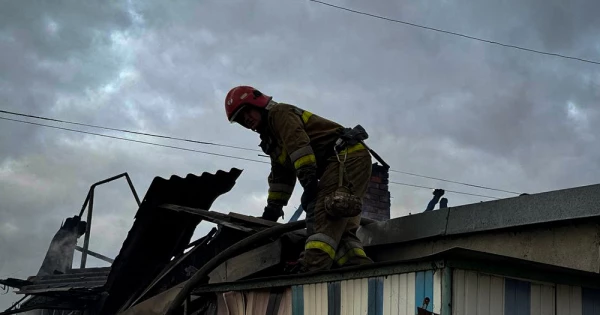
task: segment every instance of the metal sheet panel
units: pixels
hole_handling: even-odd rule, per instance
[[[478,279],[478,274],[474,272],[465,272],[465,293],[466,298],[465,311],[465,315],[477,315],[477,307],[478,301],[484,296],[479,294]]]
[[[315,284],[307,284],[309,285],[304,285],[303,291],[304,297],[304,309],[307,315],[308,314],[318,314],[314,311],[316,310],[315,303]]]
[[[581,289],[581,287],[540,283],[531,283],[527,281],[492,276],[475,272],[455,269],[453,275],[453,283],[452,302],[454,314],[501,315],[567,315],[600,314],[600,291]]]
[[[417,272],[415,278],[415,307],[414,312],[417,313],[417,307],[425,307],[424,302],[425,298],[429,298],[430,302],[426,307],[428,311],[432,311],[433,309],[434,298],[433,293],[433,271],[430,270],[428,271]]]
[[[328,314],[328,296],[327,283],[316,283],[314,284],[310,284],[304,285],[303,291],[304,297],[304,310],[306,314]]]
[[[465,314],[465,306],[466,302],[465,289],[465,270],[456,269],[453,273],[452,284],[452,309],[454,314]]]
[[[489,314],[491,306],[491,277],[484,275],[478,275],[477,284],[477,314]]]
[[[555,315],[555,291],[554,286],[550,285],[538,284],[531,283],[531,308],[530,315]]]
[[[336,281],[337,282],[328,282],[328,315],[341,315],[341,283]]]
[[[375,278],[368,278],[368,315],[383,315],[383,294],[384,296],[383,287],[383,277],[379,277]]]
[[[473,315],[504,315],[504,279],[475,272],[456,269],[453,274],[452,306],[454,314]]]
[[[531,283],[514,279],[510,279],[506,278],[505,281],[505,311],[507,314],[522,315],[529,315],[531,310],[530,284]]]
[[[245,298],[245,314],[265,314],[269,303],[270,294],[271,295],[269,290],[256,290],[252,291],[244,292]]]
[[[362,315],[367,314],[368,308],[368,278],[363,278],[361,279],[357,279],[342,281],[341,284],[341,314],[346,314],[351,315],[356,314],[360,314]]]
[[[341,303],[340,307],[342,315],[343,314],[351,314],[353,313],[352,304],[348,304],[349,302],[347,301],[351,301],[351,296],[348,296],[348,281],[342,281],[340,282],[341,296]]]
[[[403,274],[398,274],[387,276],[383,281],[383,315],[410,315],[414,314],[415,307],[415,273],[407,273]]]
[[[319,293],[322,300],[322,302],[320,308],[322,314],[328,314],[329,305],[328,294],[328,283],[322,283],[321,285],[320,283]]]
[[[317,306],[317,310],[316,314],[328,314],[328,283],[324,282],[326,283],[322,283],[316,284],[316,294]]]
[[[583,314],[582,305],[582,291],[581,287],[575,286],[573,286],[571,292],[571,299],[570,310],[571,314],[580,315],[578,314]]]
[[[293,286],[292,289],[292,314],[295,315],[304,315],[304,297],[303,288],[302,284],[297,286]]]
[[[433,312],[437,314],[441,314],[442,306],[442,274],[443,274],[442,270],[437,270],[433,275]]]
[[[368,281],[367,277],[362,279],[356,279],[352,280],[354,284],[354,293],[353,297],[354,303],[354,310],[353,315],[357,315],[361,314],[362,315],[367,313],[368,305]]]
[[[556,315],[582,315],[582,295],[581,288],[576,286],[561,285],[557,285],[556,290]]]
[[[233,291],[229,292],[223,293],[224,301],[225,299],[226,308],[229,312],[230,315],[245,315],[245,307],[244,309],[245,300],[243,292],[237,292]]]
[[[214,174],[204,173],[200,176],[189,174],[184,178],[173,176],[168,179],[155,177],[148,190],[136,214],[134,223],[125,240],[121,249],[112,266],[106,284],[108,296],[101,313],[106,314],[115,314],[118,309],[127,304],[140,294],[170,261],[172,257],[182,252],[189,242],[200,219],[191,214],[160,209],[159,206],[166,203],[208,210],[216,198],[232,189],[242,171],[234,168],[230,172],[218,171]]]
[[[504,279],[500,277],[490,276],[490,306],[489,315],[504,315]]]
[[[414,296],[416,295],[415,288],[416,273],[408,273],[410,274],[406,274],[406,282],[407,284],[405,294],[406,297],[410,297],[412,298],[406,300],[406,306],[407,314],[412,314],[412,311],[416,309],[415,299]]]
[[[313,314],[323,314],[322,311],[321,306],[322,308],[323,301],[320,288],[321,288],[322,284],[314,284],[313,286],[312,284],[313,300],[313,304],[314,304],[313,308],[314,312],[311,313]],[[307,303],[307,301],[304,302]],[[306,310],[306,305],[305,308]]]
[[[292,297],[293,293],[291,288],[286,288],[283,293],[282,300],[281,298],[280,306],[277,312],[277,315],[292,315]]]
[[[314,312],[314,308],[313,310],[314,305],[313,300],[312,302],[314,292],[310,286],[311,285],[304,285],[303,288],[303,293],[304,309],[306,314],[313,314]]]
[[[392,292],[391,277],[393,277],[393,275],[389,275],[389,276],[384,277],[384,297],[383,301],[384,305],[384,310],[383,314],[386,315],[390,315],[392,308],[391,300]]]
[[[589,289],[584,287],[582,290],[582,308],[583,314],[588,315],[600,315],[600,290]]]

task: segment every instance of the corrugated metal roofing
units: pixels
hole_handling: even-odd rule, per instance
[[[27,280],[33,283],[32,284],[21,287],[17,294],[45,294],[50,295],[54,293],[65,292],[69,291],[70,292],[86,293],[97,292],[102,289],[106,282],[110,270],[110,266],[105,268],[97,268],[75,269],[67,273],[63,274],[33,277]]]
[[[183,252],[200,220],[197,216],[183,212],[176,212],[158,208],[162,204],[172,204],[208,210],[216,198],[232,189],[242,170],[233,168],[229,172],[219,171],[215,174],[204,173],[200,176],[189,174],[184,178],[173,176],[168,180],[159,177],[155,177],[148,190],[136,215],[134,223],[114,263],[106,285],[109,294],[103,309],[103,313],[115,313],[119,308],[141,292],[160,272],[169,262],[173,256]]]

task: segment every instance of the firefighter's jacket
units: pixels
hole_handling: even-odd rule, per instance
[[[344,127],[343,126],[292,105],[272,102],[269,106],[266,129],[261,136],[264,142],[260,144],[271,159],[271,171],[268,178],[269,185],[268,202],[283,206],[287,205],[295,186],[297,175],[304,172],[297,172],[303,168],[314,168],[317,178],[321,177],[328,162],[328,159],[335,156],[334,145]],[[366,155],[370,154],[361,143],[337,153],[341,155]]]

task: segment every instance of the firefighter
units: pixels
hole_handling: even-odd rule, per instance
[[[260,134],[262,150],[271,158],[271,169],[268,179],[269,186],[267,204],[262,215],[263,219],[276,221],[283,216],[283,207],[287,205],[296,184],[296,177],[303,189],[301,204],[306,213],[307,237],[304,251],[299,260],[301,271],[313,271],[330,269],[334,263],[338,266],[360,265],[374,262],[365,253],[356,232],[359,226],[362,203],[371,174],[371,155],[361,141],[368,137],[361,126],[350,129],[290,104],[276,103],[272,98],[249,86],[239,86],[230,90],[225,99],[225,108],[228,119]]]

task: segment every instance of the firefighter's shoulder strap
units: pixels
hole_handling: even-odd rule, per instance
[[[353,128],[344,128],[340,133],[340,138],[336,141],[335,148],[339,153],[345,148],[355,145],[359,143],[363,144],[369,151],[376,160],[380,162],[383,166],[389,169],[390,168],[388,164],[373,150],[363,141],[369,138],[367,131],[360,125],[358,125]]]

